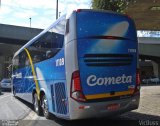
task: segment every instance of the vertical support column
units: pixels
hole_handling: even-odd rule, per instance
[[[160,79],[160,61],[158,64],[158,76]]]
[[[153,69],[154,76],[158,77],[160,73],[160,69],[158,63],[154,61],[152,61]]]
[[[0,63],[0,81],[2,78],[2,63]]]
[[[5,64],[5,57],[4,56],[0,56],[0,79],[4,78],[4,72],[5,68],[4,70]]]

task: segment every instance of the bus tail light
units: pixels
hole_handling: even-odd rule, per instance
[[[136,71],[136,85],[135,92],[139,91],[140,89],[140,73],[138,68]]]
[[[79,12],[77,13],[81,12],[81,9],[77,9],[76,12]]]
[[[72,73],[71,87],[70,94],[71,98],[75,99],[74,100],[83,102],[86,101],[84,94],[83,94],[80,80],[80,76],[79,71],[76,71]]]
[[[125,16],[131,19],[133,18],[127,14],[125,14]]]
[[[136,84],[139,85],[140,85],[140,74],[139,69],[137,69],[136,74]]]

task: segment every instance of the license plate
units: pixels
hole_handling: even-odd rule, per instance
[[[116,110],[120,108],[120,104],[109,104],[111,105],[107,105],[107,110],[112,110],[110,111],[115,110]]]

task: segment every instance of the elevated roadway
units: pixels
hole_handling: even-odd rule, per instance
[[[11,62],[12,57],[13,55],[18,49],[32,38],[38,34],[42,31],[42,29],[38,29],[25,27],[15,26],[10,25],[0,24],[0,71],[4,71],[1,73],[0,74],[0,78],[1,78],[8,75],[6,72],[6,68]],[[147,59],[149,60],[153,60],[158,65],[153,69],[158,69],[158,76],[160,76],[160,66],[159,68],[160,62],[160,37],[140,37],[138,38],[139,48],[139,54],[141,59],[143,60]]]

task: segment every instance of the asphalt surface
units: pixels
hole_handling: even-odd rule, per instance
[[[145,121],[147,122],[142,122],[144,126],[145,125],[156,124],[153,126],[157,126],[160,125],[160,85],[156,85],[158,86],[142,86],[141,89],[141,95],[140,104],[138,109],[121,115],[122,116],[117,116],[110,118],[106,117],[99,119],[89,119],[83,120],[67,121],[62,119],[56,118],[53,114],[53,117],[49,120],[48,120],[43,117],[37,116],[36,114],[33,110],[33,106],[25,101],[20,99],[16,99],[9,93],[4,92],[0,97],[0,119],[2,122],[0,120],[0,125],[1,123],[5,126],[4,124],[9,124],[22,126],[83,126],[90,125],[94,126],[105,125],[103,126],[112,125],[123,125],[132,126],[140,125],[141,121]],[[6,120],[17,120],[13,122],[6,122]]]
[[[160,120],[160,85],[155,86],[151,86],[151,85],[149,86],[142,86],[141,89],[141,94],[139,107],[138,109],[131,112],[126,113],[122,115],[122,117],[136,120]]]
[[[20,100],[15,99],[11,94],[11,93],[6,92],[2,92],[2,94],[0,96],[0,120],[18,120],[22,119],[28,115],[31,111],[31,109],[20,101]]]

